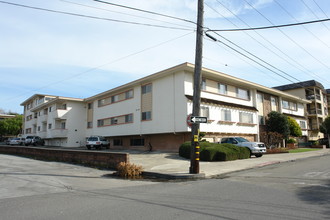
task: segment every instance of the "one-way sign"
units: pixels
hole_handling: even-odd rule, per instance
[[[207,121],[207,117],[193,116],[192,115],[190,119],[191,123],[196,123],[194,124],[199,123],[207,123],[208,119]]]

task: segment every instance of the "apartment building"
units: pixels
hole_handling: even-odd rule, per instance
[[[330,114],[330,89],[326,89],[327,101],[328,107],[327,105],[328,113],[328,117]]]
[[[151,149],[176,151],[182,142],[190,140],[190,128],[187,124],[187,119],[192,112],[193,80],[194,64],[185,63],[96,95],[85,100],[87,109],[86,116],[87,120],[86,125],[87,129],[86,136],[93,135],[103,135],[111,140],[111,148],[122,149],[141,149],[146,150]],[[208,123],[200,125],[200,131],[206,133],[205,139],[215,142],[226,136],[242,136],[251,140],[258,140],[260,130],[268,113],[273,110],[287,113],[294,117],[302,126],[307,127],[304,108],[309,101],[294,96],[283,92],[234,77],[212,70],[204,68],[202,71],[201,116],[208,117]],[[283,101],[290,103],[291,107],[282,106]]]
[[[25,101],[20,105],[24,106],[24,119],[23,130],[24,136],[37,135],[44,139],[46,145],[54,146],[75,147],[84,146],[85,142],[85,132],[86,132],[84,115],[86,111],[85,104],[82,99],[71,98],[38,94],[36,94]]]
[[[24,128],[24,135],[38,135],[46,140],[47,145],[70,147],[84,146],[86,137],[94,135],[105,136],[109,140],[111,149],[126,149],[176,151],[183,142],[191,140],[191,130],[187,121],[192,112],[194,64],[185,63],[156,73],[85,99],[78,99],[43,95],[37,94],[23,102],[25,119]],[[241,136],[253,141],[258,141],[260,132],[264,130],[265,118],[270,111],[282,112],[296,119],[303,129],[307,128],[307,119],[305,113],[305,108],[309,101],[284,92],[244,80],[209,69],[202,69],[201,116],[208,117],[208,122],[200,125],[200,131],[206,134],[205,138],[210,141],[215,142],[226,136]],[[307,136],[307,130],[303,134]]]
[[[306,113],[307,111],[308,125],[308,136],[309,140],[318,140],[319,138],[323,138],[323,134],[319,130],[319,126],[328,115],[329,113],[329,99],[327,95],[328,93],[324,88],[322,84],[314,80],[311,80],[298,83],[290,84],[279,86],[274,88],[296,96],[305,99],[309,100],[312,102],[307,104]]]

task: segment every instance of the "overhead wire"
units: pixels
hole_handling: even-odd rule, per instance
[[[278,30],[285,36],[293,43],[302,50],[316,61],[326,68],[329,69],[330,69],[330,67],[320,60],[318,59],[303,47],[299,44],[283,31],[279,28],[276,29]],[[274,25],[274,23],[264,15],[257,9],[246,0],[243,0],[252,8],[261,16],[271,24]]]
[[[0,3],[5,4],[11,5],[19,7],[27,8],[37,10],[45,11],[49,12],[62,14],[87,18],[101,20],[109,21],[113,22],[129,24],[136,25],[148,26],[153,27],[162,28],[179,30],[183,30],[187,31],[187,30],[191,31],[191,29],[175,27],[171,27],[160,25],[151,24],[135,22],[130,21],[126,21],[114,19],[98,17],[89,15],[85,15],[76,13],[60,11],[51,9],[49,9],[38,7],[26,5],[14,3],[4,1],[0,1]]]
[[[84,71],[73,75],[64,79],[59,80],[33,90],[31,90],[21,94],[7,99],[8,101],[12,99],[26,95],[27,92],[35,92],[41,90],[60,83],[70,79],[72,79],[87,73],[94,71],[110,64],[112,64],[120,61],[125,59],[142,53],[158,47],[171,42],[179,39],[189,35],[195,32],[196,31],[188,33],[187,33],[163,42],[156,44],[146,48],[130,54],[124,56],[113,60],[109,62],[105,63],[95,67],[90,68]]]
[[[141,16],[127,13],[111,10],[105,8],[101,8],[89,5],[87,5],[75,2],[64,0],[59,0],[61,1],[70,4],[77,5],[89,8],[105,11],[114,13],[119,14],[120,14],[132,17],[145,19],[148,20],[160,22],[169,24],[174,25],[180,26],[186,28],[191,28],[191,27],[180,24],[170,22],[153,18],[149,17]]]
[[[274,51],[272,50],[261,42],[248,33],[246,32],[242,32],[247,35],[252,39],[254,40],[263,47],[267,50],[269,51],[284,61],[289,63],[290,64],[288,61]],[[215,9],[211,6],[206,3],[204,3],[214,11],[220,15],[224,18],[229,22],[235,26],[238,27],[237,25],[230,20],[223,16]],[[248,24],[242,20],[237,16],[230,10],[221,3],[222,2],[216,1],[220,4],[227,10],[234,15],[244,23],[248,26]],[[257,32],[255,30],[255,33],[259,35],[261,37],[268,41],[267,39],[266,39],[261,35]],[[214,31],[212,30],[206,30],[206,33],[211,31],[212,32]],[[278,49],[280,50],[279,47]],[[269,43],[271,43],[270,41]]]
[[[255,33],[260,37],[267,42],[274,48],[283,55],[281,56],[274,52],[276,51],[271,51],[269,47],[263,46],[266,49],[270,51],[282,60],[292,66],[306,74],[310,76],[315,77],[324,81],[328,81],[319,76],[312,72],[300,63],[295,59],[294,59],[286,53],[276,45],[269,40],[258,32],[259,31],[254,30],[254,34]],[[219,4],[229,12],[240,21],[244,24],[250,28],[251,28],[249,24],[243,20],[233,12],[220,1],[216,0]],[[252,36],[247,33],[249,32],[243,32],[255,40],[258,44],[263,45],[261,42],[256,39]],[[223,16],[224,18],[235,26],[239,27],[235,24],[230,20]]]
[[[117,7],[125,8],[131,10],[137,11],[150,14],[159,16],[169,18],[186,22],[191,23],[197,25],[197,23],[193,21],[177,17],[160,13],[155,12],[147,10],[141,9],[134,7],[127,6],[113,3],[100,0],[94,0],[92,1],[103,3],[109,5],[111,5]]]
[[[318,19],[319,19],[318,15],[307,5],[309,4],[305,4],[307,3],[303,0],[301,0],[301,1],[308,10]],[[323,24],[326,29],[328,29],[329,32],[330,30],[330,28],[327,26]]]

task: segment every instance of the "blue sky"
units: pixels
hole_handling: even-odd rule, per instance
[[[22,113],[23,109],[19,104],[36,93],[79,98],[86,98],[139,78],[185,62],[194,63],[195,53],[195,25],[191,23],[126,9],[88,0],[8,0],[8,2],[46,9],[117,20],[164,26],[168,28],[122,23],[50,12],[0,3],[0,76],[1,80],[0,93],[0,109]],[[204,38],[203,66],[270,87],[313,79],[322,83],[325,88],[330,88],[329,72],[330,68],[330,21],[308,25],[266,30],[238,32],[218,32],[224,39],[212,32],[208,33],[222,40],[227,45]],[[254,27],[277,25],[330,18],[330,3],[326,0],[210,0],[205,0],[205,17],[204,26],[212,30]],[[169,15],[196,22],[197,0],[131,0],[119,1],[104,0],[110,2]],[[249,57],[268,67],[268,70],[245,57]],[[227,46],[229,46],[244,53],[244,57]]]

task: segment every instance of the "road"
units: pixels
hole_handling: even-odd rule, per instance
[[[330,155],[269,166],[230,174],[220,179],[211,179],[181,182],[166,182],[132,181],[101,177],[109,171],[95,171],[95,170],[72,165],[37,161],[21,158],[20,164],[9,155],[4,158],[0,154],[0,219],[4,220],[35,219],[142,219],[146,220],[151,219],[223,219],[227,220],[238,219],[263,219],[287,219],[292,220],[311,219],[330,219]],[[22,167],[23,162],[30,165]]]

